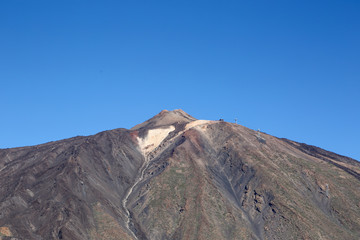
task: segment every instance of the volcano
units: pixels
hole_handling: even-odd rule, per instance
[[[116,129],[89,136],[82,136],[33,146],[0,150],[0,239],[175,239],[360,239],[360,162],[310,145],[276,137],[236,124],[223,121],[198,120],[181,110],[168,111],[164,110],[152,118],[130,129]]]

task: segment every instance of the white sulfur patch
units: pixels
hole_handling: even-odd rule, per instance
[[[167,137],[169,133],[175,130],[175,127],[171,125],[172,126],[170,126],[166,128],[161,128],[153,129],[149,130],[145,138],[138,138],[138,142],[141,150],[145,156],[159,146],[162,141]]]

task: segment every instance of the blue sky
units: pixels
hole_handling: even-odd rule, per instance
[[[215,119],[224,118],[227,122],[238,118],[239,123],[253,129],[259,129],[273,135],[311,144],[360,160],[359,138],[360,134],[360,1],[210,1],[124,1],[56,0],[52,1],[2,0],[0,4],[0,148],[4,148],[38,144],[79,135],[91,135],[100,131],[122,127],[129,128],[151,117],[164,109],[172,110],[180,108],[199,119]]]

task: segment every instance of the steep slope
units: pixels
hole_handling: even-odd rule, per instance
[[[103,132],[93,136],[74,138],[31,147],[0,150],[0,239],[14,237],[21,239],[360,239],[360,165],[357,161],[311,146],[257,132],[239,125],[225,122],[197,120],[181,110],[164,111],[129,130],[119,129]]]
[[[97,239],[104,234],[109,234],[113,231],[123,239],[130,239],[129,234],[124,227],[124,222],[126,218],[119,200],[123,197],[127,189],[135,180],[136,175],[143,161],[143,156],[138,152],[136,140],[128,130],[119,129],[100,133],[94,136],[86,137],[81,137],[30,147],[0,150],[0,156],[1,160],[0,165],[0,226],[9,228],[12,236],[22,239]]]

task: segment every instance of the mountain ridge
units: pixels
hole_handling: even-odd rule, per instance
[[[24,148],[0,149],[0,182],[5,183],[0,189],[0,239],[201,239],[332,239],[340,237],[344,239],[357,239],[360,235],[360,194],[359,163],[355,160],[312,146],[258,132],[237,124],[220,121],[197,120],[181,110],[161,112],[150,119],[129,129],[119,128],[84,137],[77,137]]]

